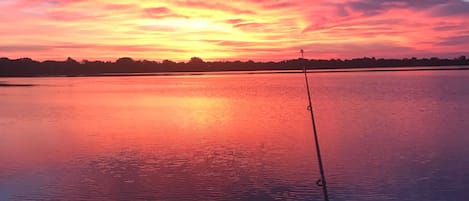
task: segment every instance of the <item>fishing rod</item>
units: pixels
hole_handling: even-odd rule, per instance
[[[329,201],[326,179],[323,166],[319,143],[316,126],[313,110],[311,95],[310,91],[306,65],[304,65],[304,75],[305,79],[308,98],[309,104],[307,107],[310,113],[312,122],[313,131],[317,156],[319,168],[321,176],[321,179],[317,180],[316,184],[321,187],[322,187],[325,201]],[[301,58],[303,61],[304,57],[304,51],[302,48],[300,52],[301,54]]]

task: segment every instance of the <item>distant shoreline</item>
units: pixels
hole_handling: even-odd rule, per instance
[[[31,87],[36,85],[30,84],[10,84],[6,82],[0,82],[0,87]]]
[[[165,72],[143,73],[99,73],[93,74],[63,75],[57,74],[49,75],[45,74],[31,75],[26,75],[8,76],[0,75],[0,77],[7,78],[23,77],[25,78],[36,77],[40,78],[41,77],[117,77],[140,76],[189,76],[212,75],[232,75],[255,74],[288,74],[303,73],[303,70],[291,70],[288,69],[284,70],[256,70],[232,71],[228,70],[222,71],[207,71],[185,72]],[[308,73],[342,73],[375,72],[421,71],[439,71],[462,70],[469,70],[469,66],[423,66],[419,67],[398,67],[356,68],[338,68],[330,69],[332,68],[316,69],[308,69]],[[0,82],[0,87],[17,86],[32,86],[34,85],[20,84],[9,84]]]
[[[236,72],[261,74],[268,72],[291,73],[296,71],[300,71],[306,68],[315,72],[356,72],[391,71],[408,69],[431,70],[447,70],[448,67],[454,67],[458,65],[459,69],[469,68],[469,59],[465,56],[452,59],[442,59],[434,57],[430,58],[420,58],[388,59],[369,57],[342,60],[338,59],[323,60],[319,59],[305,59],[301,58],[274,62],[236,61],[212,61],[206,62],[197,57],[193,57],[187,62],[175,62],[168,60],[164,60],[160,62],[144,60],[134,60],[128,57],[119,58],[115,62],[101,61],[86,61],[79,62],[71,58],[64,61],[36,61],[29,58],[12,59],[6,58],[0,58],[0,77],[53,77],[74,76],[78,77],[93,76],[128,76],[151,75],[193,75],[219,73],[231,73]]]

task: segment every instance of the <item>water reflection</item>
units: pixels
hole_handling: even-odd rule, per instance
[[[321,189],[315,185],[318,175],[302,76],[293,74],[278,75],[235,75],[162,77],[64,78],[14,79],[11,83],[31,83],[39,86],[28,88],[5,88],[2,92],[0,123],[1,128],[0,155],[0,200],[250,200],[322,200]],[[464,200],[468,195],[464,188],[469,185],[468,171],[469,161],[465,156],[469,153],[467,131],[469,127],[467,82],[469,75],[455,72],[423,72],[347,73],[314,74],[311,78],[317,121],[332,200]]]

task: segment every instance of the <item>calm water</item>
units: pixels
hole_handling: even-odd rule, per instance
[[[0,200],[166,200],[173,201],[196,200],[256,200],[260,201],[281,200],[322,200],[321,189],[314,184],[319,177],[302,74],[272,74],[268,75],[224,75],[145,77],[34,78],[2,78],[2,81],[40,85],[33,87],[0,87]],[[417,72],[329,73],[312,74],[310,78],[320,139],[331,200],[388,200],[463,201],[469,198],[469,71],[423,71]]]

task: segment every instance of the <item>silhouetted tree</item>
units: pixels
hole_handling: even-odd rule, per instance
[[[179,70],[183,71],[206,71],[208,66],[201,58],[197,57],[191,57],[189,61],[186,66],[187,67]],[[196,70],[196,68],[199,68],[199,70]]]
[[[70,64],[74,65],[79,64],[77,61],[70,57],[69,56],[65,62],[68,64]]]
[[[176,63],[170,60],[163,60],[162,64],[165,65],[170,65],[171,66],[176,64]]]
[[[204,64],[205,63],[201,58],[197,57],[191,57],[189,63],[194,64]]]
[[[119,58],[114,62],[92,61],[84,60],[80,63],[70,57],[63,61],[47,61],[41,62],[35,61],[30,58],[10,59],[4,57],[0,58],[0,77],[11,76],[38,76],[65,75],[70,76],[93,75],[98,75],[104,73],[140,73],[163,72],[204,71],[230,71],[234,70],[238,71],[255,70],[298,70],[304,67],[315,69],[348,68],[400,67],[411,66],[431,66],[454,65],[469,65],[469,61],[466,56],[461,56],[453,59],[441,59],[436,57],[419,59],[415,57],[400,59],[388,59],[369,57],[341,60],[342,59],[319,60],[295,59],[276,62],[255,62],[249,59],[247,62],[237,61],[224,61],[206,62],[198,57],[192,57],[187,63],[181,62],[177,63],[169,60],[164,60],[160,63],[146,60],[140,61],[136,61],[128,57]]]
[[[129,57],[123,57],[121,58],[120,58],[116,60],[116,64],[125,64],[123,65],[127,64],[131,64],[135,61],[131,58]]]

